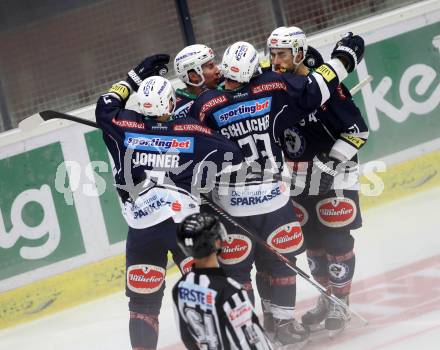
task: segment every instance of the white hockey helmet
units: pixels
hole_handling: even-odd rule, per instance
[[[174,89],[170,81],[160,76],[153,76],[144,80],[140,85],[137,94],[139,108],[139,112],[144,115],[154,119],[166,114],[172,115],[176,105],[176,99]],[[172,103],[172,110],[170,110],[170,100]]]
[[[176,56],[174,60],[174,68],[177,75],[181,80],[187,84],[194,86],[200,86],[204,83],[205,79],[204,80],[202,65],[214,59],[215,55],[212,49],[204,45],[199,44],[195,44],[186,47],[179,52]],[[195,84],[190,81],[188,72],[194,70],[202,79],[201,83]]]
[[[221,70],[224,77],[238,82],[245,83],[249,82],[257,71],[259,66],[258,54],[254,46],[247,42],[240,41],[233,44],[226,49],[221,64]]]
[[[293,63],[296,65],[302,62],[305,58],[307,51],[308,46],[306,36],[303,30],[297,27],[291,26],[293,27],[280,27],[275,29],[270,35],[267,40],[267,47],[269,50],[274,48],[278,49],[282,49],[286,48],[291,49],[293,57]],[[303,52],[303,57],[301,61],[295,63],[296,56],[299,52]]]

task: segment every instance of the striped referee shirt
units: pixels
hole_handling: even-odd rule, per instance
[[[273,349],[259,322],[247,293],[236,281],[226,276],[221,268],[197,268],[193,267],[192,271],[182,277],[173,288],[173,297],[175,314],[181,338],[187,349],[194,350],[246,349],[259,350]]]

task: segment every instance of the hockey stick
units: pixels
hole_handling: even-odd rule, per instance
[[[24,131],[30,131],[34,129],[44,122],[49,120],[56,119],[61,119],[68,120],[89,126],[96,128],[98,128],[96,122],[75,116],[68,114],[51,110],[46,110],[33,115],[23,120],[18,124],[18,128]]]
[[[366,78],[361,81],[356,85],[350,89],[350,93],[352,96],[354,95],[362,89],[362,88],[373,80],[373,77],[370,75],[369,74]]]
[[[244,226],[238,223],[227,213],[223,209],[213,202],[205,195],[201,193],[202,203],[207,205],[219,215],[233,225],[239,228],[249,235],[253,239],[267,250],[273,254],[289,268],[308,282],[319,291],[322,295],[344,308],[346,312],[355,316],[361,320],[366,326],[369,322],[358,313],[353,310],[346,304],[331,293],[329,294],[326,288],[311,279],[309,275],[280,253],[273,248],[264,240],[252,232]]]
[[[274,254],[292,270],[307,281],[326,297],[342,307],[347,311],[357,317],[367,326],[368,321],[356,312],[350,309],[348,305],[333,295],[328,293],[325,287],[318,283],[312,280],[310,276],[281,254],[274,249],[262,239],[253,233],[249,229],[238,223],[218,206],[207,198],[205,194],[201,194],[202,202],[206,204],[210,207],[217,213],[235,226],[240,228],[257,242]],[[53,119],[65,119],[69,120],[97,128],[98,126],[95,122],[87,120],[67,114],[50,110],[39,112],[40,116],[34,115],[24,120],[23,123],[30,119],[30,123],[27,123],[26,128],[33,123],[37,127],[42,121]],[[356,87],[362,84],[362,86],[368,83],[372,78],[369,76],[357,85]]]

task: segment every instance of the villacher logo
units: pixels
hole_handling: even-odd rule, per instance
[[[301,227],[298,222],[292,222],[281,227],[271,233],[267,239],[267,243],[276,249],[279,253],[289,253],[297,251],[303,246],[304,240],[302,232]]]
[[[229,242],[222,241],[222,251],[220,255],[219,254],[219,259],[223,264],[230,265],[238,263],[246,259],[249,255],[252,247],[252,243],[249,238],[243,235],[237,234],[228,234]]]
[[[344,198],[331,198],[325,199],[317,203],[316,208],[317,213],[319,221],[324,225],[330,227],[342,227],[348,225],[354,221],[356,217],[357,211],[356,203],[352,199],[348,198]]]
[[[127,285],[129,289],[137,293],[146,294],[155,292],[160,289],[163,283],[165,276],[165,269],[157,266],[151,265],[133,265],[128,267],[127,272]]]

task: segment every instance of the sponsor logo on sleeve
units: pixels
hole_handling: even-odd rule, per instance
[[[328,82],[329,82],[335,78],[336,76],[332,69],[331,69],[325,64],[324,64],[317,68],[315,72],[319,74]]]
[[[253,94],[257,94],[265,92],[275,91],[279,90],[283,91],[287,91],[287,87],[284,82],[278,81],[273,81],[275,82],[270,82],[259,85],[253,86],[251,90]]]
[[[348,198],[328,198],[318,202],[316,206],[317,215],[320,222],[324,225],[330,227],[342,227],[348,225],[353,222],[356,216],[357,212],[356,204],[352,199]]]
[[[142,122],[138,122],[130,120],[126,120],[116,119],[113,118],[112,120],[112,124],[116,125],[122,128],[141,129],[145,129],[144,123]]]
[[[249,255],[251,251],[252,245],[251,240],[247,237],[243,235],[239,234],[229,234],[228,236],[230,240],[228,241],[222,241],[222,251],[219,257],[220,262],[227,265],[231,265],[236,264],[245,260]]]
[[[237,103],[220,109],[213,113],[214,118],[220,127],[240,120],[248,118],[252,118],[264,115],[270,113],[271,107],[272,97],[261,98],[261,99],[242,102]]]
[[[110,90],[109,89],[109,93],[115,93],[119,96],[124,100],[128,98],[130,94],[130,89],[129,91],[128,87],[123,84],[116,83],[118,84],[113,84]]]
[[[301,226],[303,226],[308,222],[309,216],[308,212],[307,211],[303,206],[296,202],[293,202],[294,206],[294,211],[299,222]]]
[[[348,134],[344,135],[341,137],[350,144],[358,149],[359,149],[364,145],[366,141],[364,139]]]
[[[281,253],[290,253],[294,252],[298,250],[303,246],[304,240],[301,228],[299,222],[291,222],[291,223],[284,225],[280,227],[269,235],[267,239],[267,243]]]
[[[228,101],[225,95],[221,95],[211,99],[202,105],[202,106],[199,113],[199,119],[203,121],[203,120],[205,117],[206,112],[207,112],[216,106],[223,104]]]
[[[127,277],[127,288],[136,293],[143,294],[148,294],[153,293],[159,290],[164,282],[165,274],[165,269],[157,266],[151,265],[145,264],[147,265],[140,264],[142,265],[132,265],[127,268],[126,279]]]
[[[179,153],[194,153],[194,137],[187,137],[165,136],[144,134],[130,133],[125,132],[125,136],[124,145],[128,148],[153,152],[158,152],[163,153],[169,151]]]
[[[210,128],[196,124],[177,124],[173,126],[173,130],[179,132],[190,132],[201,133],[209,135],[212,135],[212,131]]]

